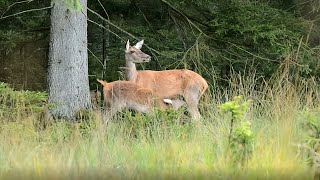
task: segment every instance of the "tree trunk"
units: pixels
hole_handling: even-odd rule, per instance
[[[107,24],[104,20],[103,22],[103,26],[104,28],[102,28],[102,34],[103,38],[102,47],[102,54],[103,58],[102,56],[103,62],[103,70],[102,79],[104,79],[106,77],[107,63],[109,59],[107,52],[107,48],[109,48],[109,32],[106,31],[105,28],[107,29],[109,29],[109,24]],[[109,20],[108,16],[107,19]]]
[[[86,109],[91,106],[90,101],[89,83],[88,74],[87,34],[87,0],[79,0],[82,8],[79,12],[73,7],[68,7],[65,2],[65,0],[53,0],[53,7],[51,11],[51,26],[49,50],[48,84],[49,99],[49,103],[53,103],[54,105],[49,111],[52,116],[56,118],[61,118],[74,119],[77,112],[82,109]]]

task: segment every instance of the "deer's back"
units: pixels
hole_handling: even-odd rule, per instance
[[[156,96],[154,94],[150,89],[143,87],[132,82],[126,81],[116,81],[112,82],[107,84],[109,85],[104,86],[104,92],[105,100],[107,107],[117,106],[120,107],[126,107],[132,109],[134,109],[140,112],[147,112],[151,107],[156,106],[157,106],[163,109],[169,108],[169,106],[163,102],[163,99]]]
[[[207,89],[207,82],[198,74],[190,70],[174,70],[156,71],[146,70],[144,71],[139,71],[135,82],[143,87],[148,88],[152,90],[155,95],[162,97],[170,97],[178,95],[183,95],[184,91],[189,87],[199,87],[204,90]]]
[[[149,104],[152,96],[152,91],[148,89],[131,82],[125,81],[116,81],[109,83],[108,87],[105,87],[104,91],[105,97],[106,95],[106,100],[117,100],[123,102],[134,102],[142,104]]]

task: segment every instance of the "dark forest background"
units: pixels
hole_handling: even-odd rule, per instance
[[[269,79],[285,72],[288,79],[316,77],[318,80],[320,76],[320,2],[316,0],[166,0],[89,0],[88,5],[88,39],[90,87],[94,90],[97,86],[95,79],[100,78],[109,81],[121,79],[122,73],[119,67],[124,66],[124,53],[125,43],[129,38],[132,44],[142,39],[146,40],[143,51],[152,56],[152,62],[138,66],[139,69],[152,69],[157,70],[185,68],[197,71],[207,79],[211,85],[219,85],[216,87],[224,87],[228,82],[230,75],[234,72],[244,75],[252,74],[260,80]],[[16,89],[33,90],[46,90],[47,62],[50,27],[50,2],[43,0],[16,1],[8,0],[0,0],[0,81],[12,84]]]

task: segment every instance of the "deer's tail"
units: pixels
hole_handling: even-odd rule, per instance
[[[102,86],[106,86],[108,83],[108,82],[101,80],[97,79],[97,80]]]
[[[200,93],[201,93],[202,96],[207,89],[208,89],[208,85],[207,81],[203,78],[201,78],[201,83],[202,81],[201,85],[202,83],[202,89]]]

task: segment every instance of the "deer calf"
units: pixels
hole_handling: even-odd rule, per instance
[[[146,113],[151,111],[152,107],[158,107],[162,109],[174,108],[176,109],[180,107],[184,104],[184,101],[177,99],[167,99],[155,96],[153,92],[149,89],[143,87],[134,83],[127,81],[121,81],[107,82],[100,80],[96,80],[102,84],[103,88],[104,98],[106,109],[107,116],[110,118],[117,112],[122,110],[126,108],[136,110],[136,111]]]

